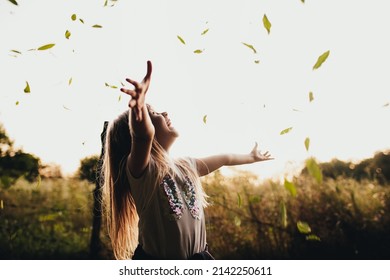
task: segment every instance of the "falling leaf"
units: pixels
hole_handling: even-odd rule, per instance
[[[205,115],[204,114],[203,119],[204,124],[206,124],[207,120],[207,115]]]
[[[385,104],[384,103],[383,107],[388,107],[390,104],[389,102]]]
[[[118,102],[120,102],[122,97],[122,95],[119,95],[118,100]]]
[[[105,86],[108,87],[115,89],[119,88],[118,87],[114,85],[111,85],[107,83],[105,83]]]
[[[4,209],[4,204],[3,200],[0,200],[0,209]]]
[[[301,0],[302,3],[305,3],[305,0]]]
[[[48,45],[44,45],[38,48],[39,49],[36,49],[41,51],[50,49],[56,45],[54,44],[46,44]]]
[[[311,231],[311,229],[307,222],[298,221],[297,224],[298,231],[303,234],[309,234]]]
[[[314,99],[314,97],[313,92],[309,92],[309,100],[311,103]]]
[[[306,160],[306,167],[309,173],[319,184],[322,183],[323,177],[322,172],[320,168],[314,158],[309,158],[311,159]]]
[[[318,69],[327,59],[330,53],[329,49],[328,51],[327,51],[318,57],[317,61],[313,67],[313,70]]]
[[[74,21],[77,19],[77,18],[76,14],[72,14],[71,18],[73,22]]]
[[[183,38],[178,35],[177,36],[177,37],[180,41],[182,44],[186,44]]]
[[[22,54],[20,51],[16,50],[10,50],[10,51],[18,54]]]
[[[125,84],[122,82],[120,82],[123,88],[124,86],[125,88]]]
[[[286,228],[288,224],[287,210],[284,202],[281,202],[280,206],[281,216],[281,224],[283,228]]]
[[[24,90],[25,93],[30,93],[30,91],[31,93],[29,84],[26,80],[26,86]]]
[[[72,83],[72,77],[71,77],[68,82],[69,87]]]
[[[287,128],[281,131],[280,134],[281,135],[283,135],[289,133],[293,128],[294,127],[290,127],[288,128]]]
[[[310,139],[311,138],[307,137],[304,142],[305,147],[308,152],[310,145]]]
[[[205,35],[209,30],[209,28],[205,29],[201,34],[201,35]]]
[[[13,0],[7,0],[10,2],[15,5],[18,5],[17,1]]]
[[[306,236],[306,240],[313,241],[321,241],[321,240],[317,235],[311,234]]]
[[[286,179],[285,178],[284,185],[285,189],[289,191],[292,196],[294,197],[298,194],[297,193],[296,187],[294,183],[289,181]]]
[[[254,63],[259,64],[260,62],[260,60],[255,60]]]
[[[64,105],[63,104],[63,108],[66,110],[71,110],[69,108]]]
[[[16,101],[15,105],[18,106],[19,105],[19,101]]]
[[[242,42],[242,44],[249,48],[255,53],[257,53],[257,52],[253,45],[252,45]]]
[[[91,27],[95,28],[102,28],[102,26],[97,24],[96,24]]]
[[[79,21],[83,24],[84,24],[84,20],[80,18]]]
[[[196,54],[200,54],[204,51],[202,50],[198,49],[193,52]]]
[[[296,112],[302,112],[299,110],[294,108],[293,111]]]
[[[268,33],[269,35],[270,33],[272,24],[271,23],[267,17],[266,14],[264,14],[263,19],[263,24]]]
[[[108,0],[105,0],[104,6],[105,8],[108,4]]]
[[[239,208],[241,208],[242,204],[242,200],[240,195],[241,194],[237,193],[237,203]]]
[[[71,32],[68,30],[66,30],[65,35],[66,39],[69,39],[70,35],[71,37]]]

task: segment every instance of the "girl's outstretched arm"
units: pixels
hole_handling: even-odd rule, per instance
[[[152,69],[152,65],[150,61],[147,62],[147,73],[142,82],[138,82],[128,78],[125,80],[134,86],[134,90],[121,88],[121,91],[131,96],[131,100],[129,102],[129,115],[132,139],[132,146],[130,155],[128,159],[128,164],[131,174],[135,177],[140,177],[149,163],[152,144],[155,132],[155,129],[150,118],[148,110],[145,101],[145,96],[148,90],[150,84]]]
[[[230,166],[248,164],[257,162],[261,161],[272,160],[271,156],[268,151],[262,154],[258,149],[258,145],[256,142],[255,146],[249,154],[225,154],[212,156],[199,159],[196,159],[197,167],[199,176],[204,176],[218,169],[223,166]]]

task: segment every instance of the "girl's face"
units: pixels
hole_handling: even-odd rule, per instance
[[[156,139],[162,147],[166,150],[168,150],[175,140],[179,135],[177,131],[172,125],[171,121],[168,116],[168,113],[166,112],[159,113],[154,110],[150,105],[147,105],[150,117],[153,124],[155,128],[155,135]]]

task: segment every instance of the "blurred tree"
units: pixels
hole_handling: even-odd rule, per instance
[[[8,136],[3,126],[0,123],[0,186],[2,187],[9,188],[19,178],[23,176],[30,182],[34,181],[39,174],[40,163],[40,159],[31,154],[25,153],[21,150],[15,150],[13,146],[13,142]]]
[[[86,180],[92,183],[96,183],[97,172],[97,168],[99,160],[99,156],[97,155],[93,155],[88,157],[83,158],[80,162],[80,166],[78,172],[79,179]]]
[[[60,178],[64,177],[62,175],[61,166],[55,163],[47,163],[49,164],[45,164],[40,167],[39,172],[40,176],[44,178],[51,178],[53,179]]]

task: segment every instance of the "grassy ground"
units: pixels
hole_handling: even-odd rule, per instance
[[[217,172],[204,179],[204,186],[210,197],[211,206],[206,209],[206,220],[208,240],[212,253],[219,259],[390,259],[390,188],[381,186],[373,182],[358,183],[349,179],[327,180],[319,184],[309,177],[296,178],[292,183],[293,189],[271,181],[260,184],[252,173],[240,173],[228,178]],[[92,192],[94,185],[75,179],[55,179],[30,184],[21,179],[9,189],[0,189],[0,259],[88,259],[92,220]],[[102,258],[110,258],[109,249],[106,250]],[[108,243],[103,231],[102,234],[106,249]]]

